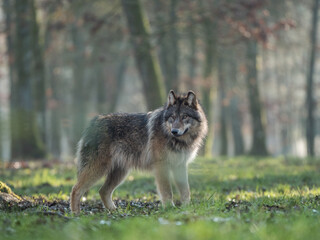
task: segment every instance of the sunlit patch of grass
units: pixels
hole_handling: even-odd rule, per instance
[[[41,239],[134,239],[240,239],[320,239],[319,221],[320,217],[320,160],[315,159],[261,158],[244,157],[235,158],[199,158],[190,165],[189,176],[192,198],[190,205],[166,209],[156,208],[149,212],[141,210],[139,206],[129,205],[112,213],[107,211],[95,213],[84,212],[78,217],[73,216],[69,211],[65,212],[66,220],[60,216],[44,216],[40,213],[51,209],[38,207],[29,211],[19,212],[10,212],[0,211],[0,230],[4,239],[30,239],[35,237]],[[12,172],[6,172],[1,180],[9,184],[13,191],[22,196],[41,198],[45,201],[68,200],[71,188],[76,181],[75,168],[56,167],[51,169],[24,169]],[[154,202],[158,200],[154,179],[151,175],[139,172],[131,172],[127,180],[114,192],[114,199],[122,199],[128,201]],[[93,202],[100,202],[98,191],[103,179],[87,193],[85,204],[89,205]],[[175,189],[175,200],[179,197]]]
[[[14,191],[18,194],[22,195],[45,194],[65,194],[70,191],[70,187],[73,183],[75,178],[75,170],[73,169],[52,168],[52,169],[45,168],[43,169],[21,169],[13,171],[12,170],[4,172],[4,178],[9,185],[12,186]]]

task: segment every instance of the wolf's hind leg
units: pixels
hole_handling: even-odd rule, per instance
[[[105,207],[111,211],[116,209],[116,207],[112,200],[112,195],[117,186],[119,186],[125,178],[127,176],[128,170],[124,169],[120,167],[114,167],[108,174],[105,182],[101,188],[100,187],[99,193]]]
[[[86,167],[82,169],[78,176],[78,180],[76,184],[73,186],[72,191],[70,197],[70,207],[72,212],[78,214],[80,211],[80,202],[81,198],[85,192],[89,190],[91,186],[95,183],[102,177],[105,172],[101,168],[86,166]]]

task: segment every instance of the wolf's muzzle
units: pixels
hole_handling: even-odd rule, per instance
[[[174,136],[177,136],[179,132],[179,130],[177,129],[172,129],[171,132]]]
[[[176,137],[178,137],[184,135],[188,130],[188,128],[187,128],[182,132],[178,129],[173,128],[171,131],[172,135]]]

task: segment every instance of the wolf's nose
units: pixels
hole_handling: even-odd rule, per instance
[[[172,129],[171,132],[173,135],[177,135],[179,131],[178,129]]]

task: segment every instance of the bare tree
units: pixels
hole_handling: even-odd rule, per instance
[[[312,23],[310,35],[310,50],[309,57],[310,55],[309,64],[309,68],[307,74],[307,88],[306,99],[307,115],[306,128],[307,150],[308,156],[314,156],[315,154],[314,148],[315,130],[314,112],[315,108],[314,95],[314,78],[313,78],[315,66],[316,47],[317,43],[317,36],[318,16],[319,4],[319,0],[314,0],[313,6]]]
[[[75,51],[73,55],[74,60],[73,61],[73,75],[74,79],[73,100],[74,113],[73,116],[73,146],[76,146],[76,142],[80,139],[82,132],[85,127],[86,123],[87,109],[87,102],[88,94],[86,80],[85,76],[86,66],[86,57],[84,52],[85,46],[84,33],[78,25],[77,27],[77,23],[74,23],[71,33],[72,39],[73,44]]]
[[[178,75],[179,61],[179,38],[177,26],[178,19],[177,14],[177,7],[179,0],[170,0],[168,5],[165,1],[158,1],[156,0],[154,5],[156,9],[155,8],[156,22],[156,28],[159,52],[159,57],[161,69],[164,77],[167,91],[174,89],[178,90],[178,81],[179,73]]]
[[[217,75],[218,70],[217,57],[217,23],[212,21],[211,17],[206,15],[203,20],[204,43],[204,47],[205,57],[203,71],[203,77],[204,81],[201,87],[202,97],[202,102],[208,121],[208,135],[205,143],[204,150],[204,156],[212,156],[213,135],[212,112],[212,106],[214,95],[214,79]],[[205,11],[206,7],[209,7],[210,2],[205,5],[206,1],[200,1],[199,3],[201,11]]]
[[[267,155],[268,153],[266,147],[266,141],[265,143],[266,138],[265,127],[264,122],[262,118],[263,117],[260,96],[258,85],[257,72],[257,62],[258,49],[257,42],[253,39],[247,39],[247,57],[246,61],[247,69],[247,91],[250,107],[250,111],[252,120],[253,142],[251,149],[250,154],[255,155]]]
[[[42,64],[38,64],[40,55],[37,51],[39,47],[38,25],[36,21],[34,0],[24,1],[20,1],[16,0],[13,6],[7,6],[12,8],[14,14],[15,27],[14,38],[8,42],[8,47],[13,53],[13,58],[10,67],[12,72],[11,77],[11,138],[12,142],[11,147],[11,155],[12,159],[31,159],[43,157],[45,153],[43,141],[41,134],[41,128],[36,119],[37,110],[39,109],[35,103],[38,100],[43,102],[43,98],[35,99],[40,96],[37,84],[44,86],[41,82],[44,78],[39,78],[39,71],[43,72]]]
[[[127,24],[130,32],[132,44],[135,56],[135,61],[140,74],[143,85],[144,94],[146,99],[147,107],[150,110],[158,107],[162,105],[165,100],[165,86],[162,77],[158,61],[153,52],[151,48],[149,36],[150,34],[150,29],[147,18],[144,13],[143,9],[139,0],[122,0],[122,6],[127,20]]]
[[[226,103],[227,98],[226,93],[227,89],[226,64],[227,64],[225,58],[221,55],[223,54],[219,54],[218,59],[218,73],[219,95],[220,121],[219,125],[220,135],[220,150],[219,154],[223,156],[226,156],[228,152],[228,146],[227,127],[227,107],[225,103]]]

